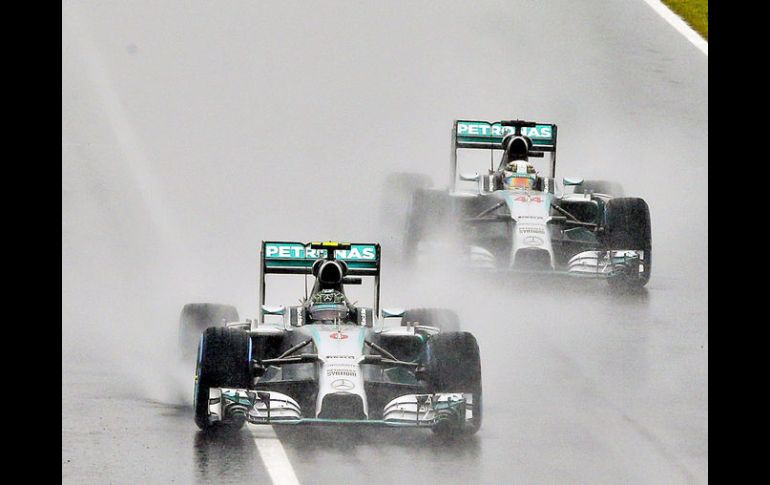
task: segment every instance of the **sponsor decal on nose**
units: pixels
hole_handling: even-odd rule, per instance
[[[343,333],[338,331],[339,332],[334,332],[330,334],[330,338],[338,340],[347,339],[348,337],[348,335],[344,334]]]

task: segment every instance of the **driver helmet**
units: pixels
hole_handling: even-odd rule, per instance
[[[349,311],[346,299],[343,293],[337,290],[331,289],[323,289],[312,295],[308,309],[308,314],[311,320],[318,321],[335,321],[348,319]]]
[[[513,161],[508,163],[504,171],[504,185],[506,189],[533,189],[537,179],[537,174],[533,165],[526,161]]]

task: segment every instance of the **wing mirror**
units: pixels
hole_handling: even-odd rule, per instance
[[[572,186],[581,185],[584,181],[584,179],[580,178],[569,178],[565,177],[564,179],[563,177],[563,182],[564,186]]]
[[[277,306],[272,306],[262,305],[261,307],[263,315],[284,315],[286,310],[285,306],[281,305]]]
[[[382,314],[383,318],[402,318],[405,314],[405,310],[400,308],[382,308]]]
[[[472,182],[480,180],[479,179],[479,174],[476,172],[472,173],[461,173],[459,176],[461,181],[468,181]]]

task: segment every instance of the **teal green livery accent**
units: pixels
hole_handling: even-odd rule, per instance
[[[366,333],[363,329],[359,330],[359,346],[362,350],[363,352],[363,349]]]
[[[327,250],[323,249],[312,249],[300,243],[277,243],[269,242],[265,244],[265,256],[266,260],[275,259],[304,260],[314,260],[327,257]],[[372,262],[376,260],[376,250],[375,245],[363,244],[354,244],[348,249],[343,250],[339,249],[335,251],[335,258],[346,261],[370,261]]]
[[[327,257],[327,249],[313,249],[301,243],[281,242],[266,242],[264,250],[264,260],[267,268],[309,268],[316,260]],[[335,249],[335,258],[347,263],[348,267],[355,269],[377,269],[377,247],[372,244],[352,244],[349,249]]]
[[[311,335],[313,339],[313,343],[317,346],[315,347],[318,348],[320,344],[320,335],[319,331],[317,327],[311,326]]]
[[[514,133],[514,128],[509,126],[503,126],[499,123],[491,123],[483,121],[474,121],[458,120],[456,136],[459,143],[479,143],[500,144],[506,135]],[[521,127],[521,134],[529,137],[535,146],[550,146],[554,145],[554,125],[550,124],[538,124],[533,127]]]
[[[290,268],[310,268],[315,260],[288,260],[275,259],[266,261],[267,268],[279,268],[283,267]],[[356,269],[371,269],[376,268],[376,263],[363,262],[357,261],[345,261],[349,268]]]
[[[222,394],[222,398],[232,402],[246,406],[251,406],[254,404],[247,398],[238,396],[235,391],[224,390]]]

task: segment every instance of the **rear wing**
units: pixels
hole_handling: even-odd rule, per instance
[[[266,289],[266,274],[296,274],[307,275],[312,274],[312,265],[318,258],[326,258],[329,250],[334,252],[334,258],[345,262],[348,267],[348,276],[367,276],[374,277],[374,313],[379,316],[379,309],[380,293],[379,289],[381,250],[379,243],[339,243],[335,242],[309,243],[293,241],[262,241],[260,256],[261,271],[260,284],[260,310],[265,303]]]
[[[457,148],[476,149],[503,150],[502,141],[507,134],[522,134],[532,139],[533,146],[529,156],[538,157],[543,157],[546,152],[551,152],[550,177],[555,177],[557,130],[557,124],[519,120],[507,120],[494,122],[474,120],[455,120],[453,124],[452,137],[452,187],[457,179]]]

